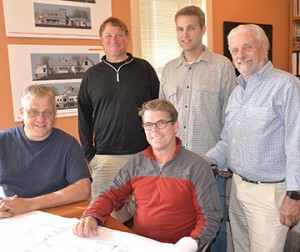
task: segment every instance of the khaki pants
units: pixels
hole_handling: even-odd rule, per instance
[[[286,187],[285,182],[279,183],[265,183],[255,184],[243,181],[239,175],[233,175],[231,193],[230,197],[229,212],[230,222],[234,247],[234,251],[239,252],[282,252],[284,248],[288,227],[281,224],[280,221],[280,208],[286,192]]]
[[[90,164],[92,171],[92,176],[93,180],[91,190],[92,188],[92,196],[93,198],[99,194],[102,190],[105,185],[113,180],[116,174],[129,159],[133,155],[95,155],[95,157],[91,160]],[[134,211],[134,204],[131,196],[125,203],[123,207],[117,211],[112,211],[111,215],[122,223],[128,220],[133,217]]]

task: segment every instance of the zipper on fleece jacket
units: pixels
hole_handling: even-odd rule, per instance
[[[122,67],[132,62],[133,60],[133,58],[128,61],[124,61],[126,62],[123,64],[117,69],[112,65],[108,62],[104,60],[102,61],[109,66],[114,70],[115,70],[117,79],[117,83],[118,82],[120,81],[119,76],[119,72]]]

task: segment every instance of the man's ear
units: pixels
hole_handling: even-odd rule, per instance
[[[268,61],[268,53],[269,49],[267,44],[264,42],[262,45],[262,47],[264,51],[264,56]]]
[[[175,133],[177,134],[177,133],[179,129],[179,123],[177,120],[174,124]]]
[[[205,25],[201,28],[201,29],[203,36],[205,34],[206,30],[207,29]]]

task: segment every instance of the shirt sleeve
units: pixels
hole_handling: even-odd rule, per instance
[[[224,67],[222,68],[223,74],[222,72],[222,77],[221,81],[223,82],[221,85],[223,88],[221,95],[221,100],[220,104],[222,105],[221,121],[224,126],[225,120],[225,113],[230,94],[232,93],[233,89],[237,86],[236,77],[235,71],[233,66],[230,61],[225,61]]]
[[[200,166],[197,170],[198,175],[193,176],[193,182],[196,188],[194,204],[199,216],[197,220],[195,228],[191,233],[191,238],[200,238],[204,245],[215,238],[219,229],[222,216],[221,204],[215,178],[212,170],[204,160],[201,161],[203,162],[199,162]],[[199,172],[202,172],[201,176],[199,176]],[[204,214],[204,218],[200,217]]]
[[[71,147],[70,145],[70,150],[68,156],[67,154],[67,159],[66,166],[67,164],[66,173],[66,178],[69,184],[72,184],[81,179],[86,178],[90,178],[90,172],[88,167],[82,150],[79,144],[75,138],[74,138]]]
[[[93,141],[93,108],[92,103],[89,96],[87,88],[88,80],[88,75],[86,75],[83,79],[80,88],[78,96],[78,121],[79,135],[81,143],[82,148],[84,151],[85,156],[89,163],[95,155],[95,151]]]
[[[228,155],[227,152],[228,147],[227,149],[228,144],[227,139],[227,125],[225,121],[225,124],[221,134],[221,140],[212,148],[205,154],[212,163],[218,166],[218,169],[221,170],[225,171],[227,170],[226,163]]]
[[[286,178],[287,190],[300,190],[300,111],[300,83],[298,79],[293,84],[287,91],[286,96],[286,101],[284,110],[285,116],[285,144],[286,166]]]
[[[123,168],[119,170],[119,171],[114,178],[113,181],[105,185],[105,186],[99,195],[95,195],[87,210],[84,212],[83,216],[92,216],[100,220],[103,224],[107,218],[113,210],[120,207],[128,197],[132,194],[133,190],[130,183],[129,174],[127,171],[129,167],[127,163]]]
[[[160,82],[156,73],[154,69],[150,64],[151,63],[147,63],[149,64],[149,73],[150,81],[152,86],[151,95],[151,99],[155,99],[158,98],[159,92]]]

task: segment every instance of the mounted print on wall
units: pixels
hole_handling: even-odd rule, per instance
[[[3,5],[5,21],[6,33],[6,37],[26,37],[67,38],[90,39],[99,39],[99,34],[98,32],[100,24],[107,18],[112,15],[111,6],[111,0],[83,1],[41,0],[28,0],[24,1],[16,0],[3,0]]]
[[[35,25],[37,27],[43,27],[54,28],[52,27],[61,28],[85,29],[91,29],[91,13],[90,8],[86,7],[60,5],[46,4],[34,3],[34,7]]]
[[[97,54],[87,53],[83,54],[77,53],[59,53],[61,54],[53,53],[31,53],[31,59],[32,81],[45,81],[52,80],[75,79],[82,79],[88,69],[89,68],[99,62],[99,55]]]
[[[8,45],[9,60],[11,84],[14,115],[14,120],[17,122],[23,120],[19,111],[21,105],[20,101],[22,92],[28,85],[37,84],[43,84],[51,87],[55,93],[57,106],[57,117],[77,116],[77,97],[82,78],[87,70],[92,66],[98,63],[104,54],[102,47],[88,46],[55,46],[33,45]]]

